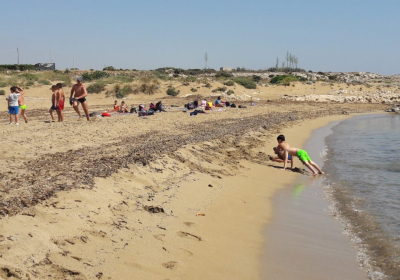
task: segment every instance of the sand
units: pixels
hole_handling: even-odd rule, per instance
[[[312,130],[335,120],[347,117],[343,112],[366,112],[382,108],[374,105],[298,104],[271,102],[258,102],[256,106],[245,109],[230,109],[192,117],[175,108],[151,117],[139,118],[135,115],[94,118],[89,122],[75,117],[71,109],[67,107],[65,123],[51,123],[45,109],[37,103],[32,102],[32,111],[27,111],[30,123],[17,126],[2,125],[0,182],[0,278],[9,279],[258,279],[262,277],[264,236],[262,231],[273,213],[271,199],[277,190],[294,181],[297,177],[311,175],[279,170],[280,166],[267,160],[280,132],[290,137],[292,146],[302,146]],[[105,109],[114,100],[93,95],[88,98],[92,109]],[[187,99],[171,98],[162,100],[168,105],[185,103]],[[134,103],[149,102],[149,97],[133,96]],[[40,94],[26,101],[41,100]],[[303,168],[298,160],[295,167]]]

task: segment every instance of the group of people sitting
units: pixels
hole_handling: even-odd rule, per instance
[[[122,101],[120,105],[118,105],[118,101],[116,99],[114,102],[114,111],[116,112],[125,113],[129,113],[129,110],[127,104],[124,102],[126,101]]]

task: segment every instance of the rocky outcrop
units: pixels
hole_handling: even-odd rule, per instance
[[[325,102],[348,103],[377,103],[392,104],[396,104],[400,102],[400,95],[398,92],[386,91],[379,91],[372,93],[366,93],[359,91],[352,91],[341,90],[337,91],[333,91],[338,95],[331,94],[325,95],[306,95],[296,96],[286,95],[281,98],[283,100],[293,101],[308,102]],[[350,94],[355,94],[353,95],[342,95],[345,94]]]

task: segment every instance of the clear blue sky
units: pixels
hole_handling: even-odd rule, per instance
[[[50,50],[57,69],[71,68],[75,54],[75,67],[82,69],[102,69],[106,64],[117,68],[140,69],[145,70],[168,66],[184,68],[205,68],[204,53],[208,53],[208,67],[216,69],[220,67],[244,67],[252,69],[264,69],[274,66],[277,57],[282,61],[288,51],[299,58],[299,67],[315,71],[365,71],[383,74],[400,74],[400,0],[277,0],[273,1],[265,0],[230,1],[218,0],[149,0],[145,1],[113,0],[50,1],[46,0],[0,0],[0,16],[2,20],[0,31],[0,64],[13,64],[17,62],[16,47],[20,49],[20,63],[50,62]]]

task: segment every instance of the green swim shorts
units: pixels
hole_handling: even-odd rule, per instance
[[[310,157],[309,157],[307,152],[304,150],[299,150],[297,154],[297,157],[303,162],[309,162],[311,161]]]
[[[22,110],[26,110],[27,106],[26,105],[22,105],[18,107],[22,109]]]

